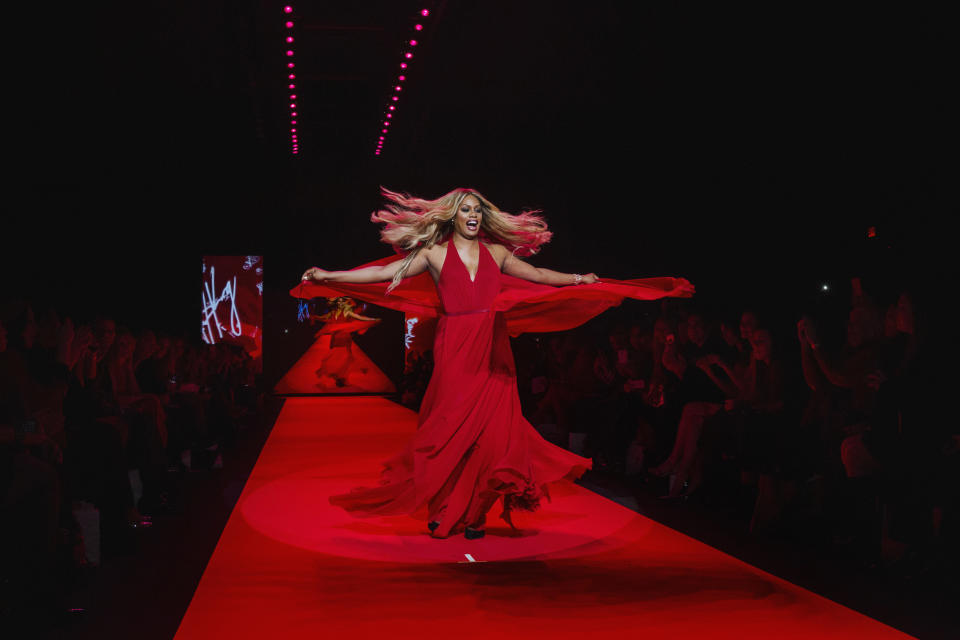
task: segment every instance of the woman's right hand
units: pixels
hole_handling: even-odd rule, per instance
[[[319,283],[328,279],[330,272],[316,267],[311,267],[305,271],[302,277],[302,281],[310,281]]]

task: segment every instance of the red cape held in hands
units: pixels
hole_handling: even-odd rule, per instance
[[[504,312],[509,334],[514,337],[526,332],[547,332],[567,330],[579,326],[609,308],[620,304],[623,299],[654,300],[666,297],[693,297],[692,285],[684,278],[665,277],[619,280],[605,278],[600,282],[583,285],[554,286],[534,283],[500,272],[501,290],[494,302],[494,310]],[[333,282],[316,283],[304,281],[289,291],[292,296],[305,299],[345,295],[376,305],[424,317],[440,316],[443,312],[434,281],[428,271],[405,279],[390,294],[385,293],[390,282],[368,283],[364,284]],[[403,254],[385,257],[357,267],[352,270],[387,264],[404,258]]]

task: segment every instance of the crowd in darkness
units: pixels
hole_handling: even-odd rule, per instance
[[[788,529],[816,533],[863,566],[911,565],[925,572],[955,573],[960,525],[960,437],[957,420],[939,408],[948,400],[944,372],[933,362],[940,346],[927,328],[924,302],[915,291],[852,279],[845,326],[835,317],[804,316],[773,322],[764,308],[708,310],[695,299],[671,299],[635,305],[644,315],[613,309],[574,331],[518,337],[513,344],[523,414],[546,438],[594,459],[594,474],[607,474],[680,508],[735,500],[745,505],[743,527],[756,536]],[[28,301],[13,299],[0,303],[0,504],[3,607],[12,609],[65,591],[65,583],[91,557],[78,514],[93,506],[99,513],[99,548],[104,561],[135,548],[139,530],[150,527],[154,515],[175,510],[171,479],[189,468],[211,467],[217,451],[230,445],[245,417],[260,413],[263,391],[257,364],[243,349],[226,344],[210,345],[144,329],[134,333],[102,315],[77,324],[51,307],[35,309]],[[408,362],[400,401],[416,410],[432,372],[429,352]]]
[[[245,420],[259,411],[259,366],[243,349],[223,343],[210,345],[144,329],[134,333],[104,315],[78,324],[51,308],[35,309],[27,300],[2,300],[0,319],[0,503],[3,613],[54,609],[82,570],[115,557],[136,552],[139,531],[150,527],[156,514],[176,515],[180,500],[172,480],[179,472],[220,467],[219,454],[232,443]],[[98,512],[96,529],[84,528],[84,510]]]
[[[679,507],[691,504],[743,504],[743,528],[755,535],[770,535],[789,529],[820,536],[861,567],[887,567],[909,561],[914,571],[945,571],[957,561],[959,467],[958,424],[936,409],[943,403],[942,374],[931,361],[938,347],[927,334],[922,307],[912,291],[878,286],[869,295],[860,278],[853,278],[845,329],[840,319],[805,316],[773,323],[755,308],[706,313],[695,300],[665,299],[652,316],[621,323],[614,309],[575,331],[520,337],[513,342],[523,413],[546,438],[594,459],[594,471],[609,474]],[[429,377],[429,354],[409,365],[403,401],[414,409]]]

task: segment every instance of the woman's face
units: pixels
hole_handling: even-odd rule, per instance
[[[658,318],[655,323],[654,328],[654,343],[660,345],[665,344],[666,337],[671,331],[671,326],[667,321],[661,318]]]
[[[753,330],[751,334],[751,339],[752,351],[756,359],[765,362],[769,362],[771,357],[772,341],[770,333],[765,330]]]
[[[470,239],[477,238],[482,222],[482,210],[480,201],[472,195],[468,195],[461,203],[454,218],[455,232],[464,237]]]
[[[117,339],[118,347],[118,359],[124,362],[132,356],[136,342],[132,336],[124,335]]]
[[[738,343],[738,339],[733,327],[724,321],[720,326],[721,335],[725,343],[729,346],[733,346]]]

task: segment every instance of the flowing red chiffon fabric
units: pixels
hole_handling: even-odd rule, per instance
[[[439,316],[434,343],[434,370],[420,409],[417,432],[405,449],[384,463],[379,487],[357,488],[348,493],[330,497],[330,502],[360,516],[411,514],[426,506],[428,520],[440,522],[433,535],[441,538],[483,524],[490,508],[500,499],[503,503],[502,518],[512,525],[510,515],[513,509],[535,510],[544,496],[549,499],[546,484],[566,478],[575,479],[592,466],[592,461],[545,441],[521,414],[514,362],[508,337],[527,331],[555,331],[575,327],[628,297],[649,300],[671,295],[688,296],[681,279],[667,278],[622,281],[610,280],[590,285],[557,287],[535,284],[503,274],[488,249],[481,242],[478,272],[472,282],[455,246],[449,244],[436,286],[428,272],[408,279],[386,296],[386,283],[357,285],[341,283],[305,284],[290,292],[297,297],[347,295],[391,308]],[[394,256],[369,264],[385,264],[402,257]]]

